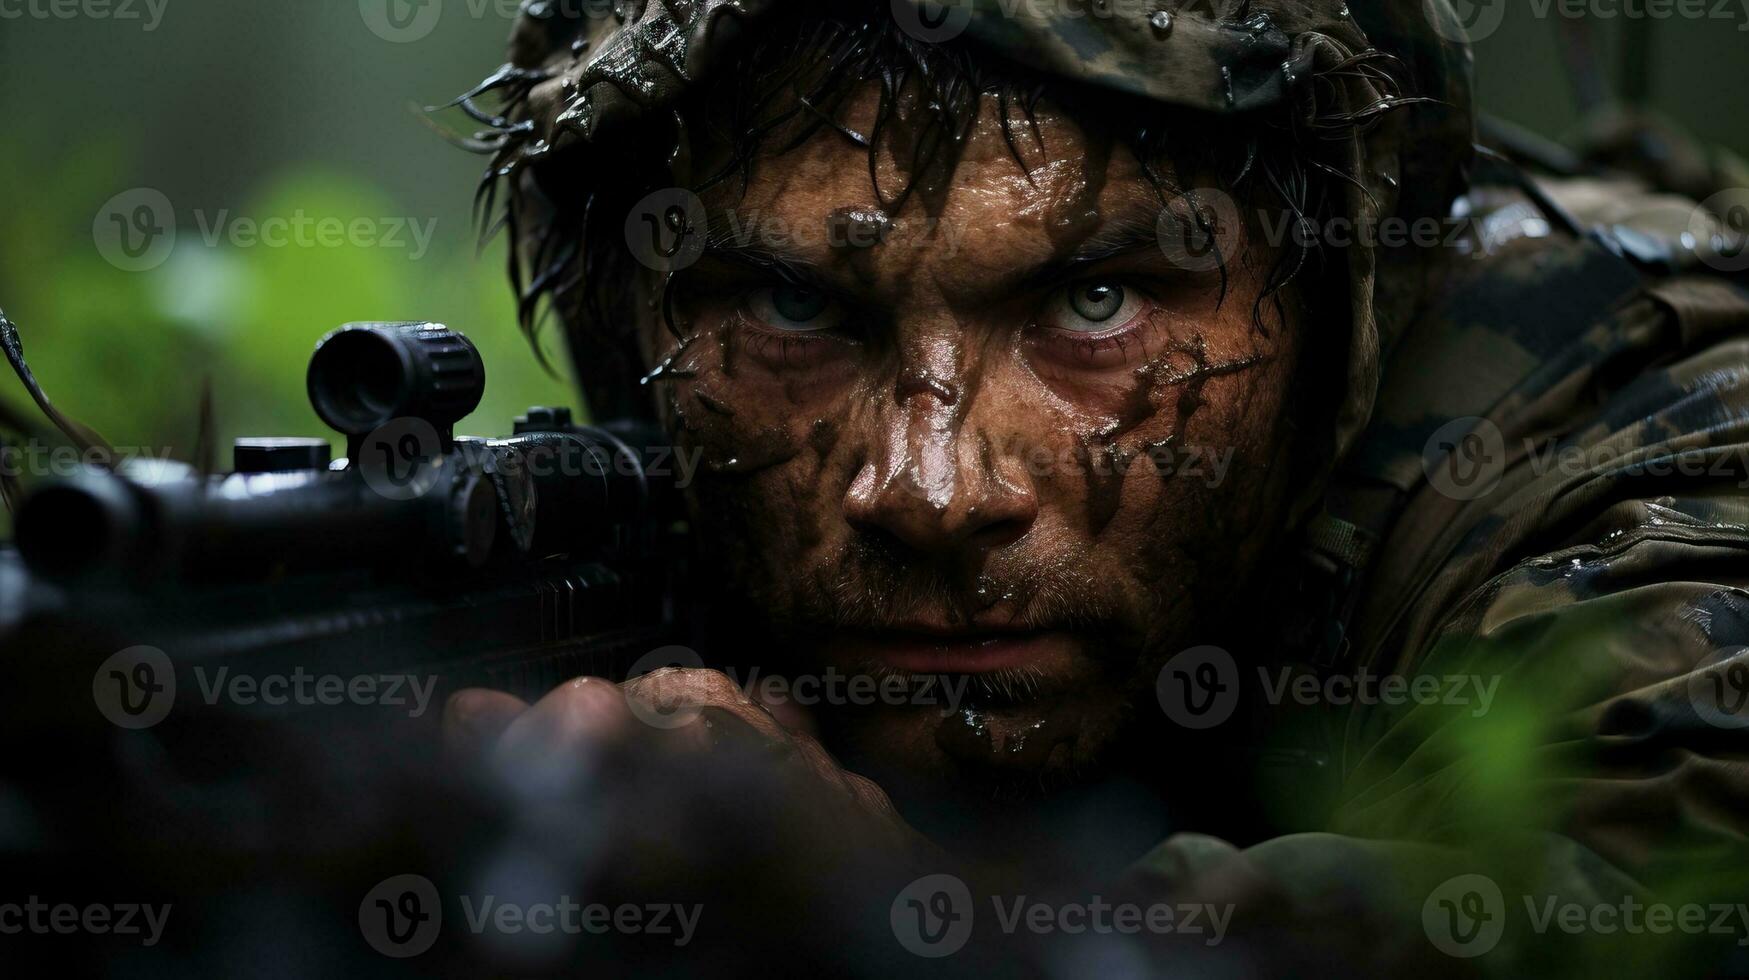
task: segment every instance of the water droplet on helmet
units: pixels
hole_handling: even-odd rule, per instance
[[[1174,17],[1170,11],[1160,10],[1151,15],[1149,23],[1158,36],[1164,37],[1170,34],[1174,25]]]

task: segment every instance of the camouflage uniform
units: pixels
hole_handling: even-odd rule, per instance
[[[1352,330],[1347,397],[1325,512],[1308,530],[1309,674],[1499,675],[1499,709],[1482,719],[1442,704],[1373,707],[1274,725],[1263,741],[1329,776],[1330,806],[1305,810],[1294,831],[1242,848],[1208,836],[1176,835],[1139,863],[1134,884],[1144,890],[1268,895],[1269,914],[1345,964],[1399,964],[1432,954],[1440,889],[1457,876],[1478,873],[1500,888],[1510,926],[1495,953],[1431,959],[1446,966],[1522,964],[1539,956],[1516,896],[1551,894],[1597,904],[1620,894],[1749,900],[1743,860],[1749,821],[1749,736],[1749,594],[1749,292],[1716,268],[1733,264],[1696,206],[1625,183],[1543,179],[1474,152],[1468,51],[1447,0],[1166,0],[1123,17],[1060,16],[979,0],[968,23],[973,38],[1043,69],[1218,114],[1290,102],[1310,114],[1337,106],[1363,122],[1348,151],[1349,215],[1357,220],[1465,218],[1438,247],[1350,247]],[[525,17],[513,42],[514,67],[536,79],[519,117],[535,124],[500,151],[510,169],[666,106],[712,66],[733,24],[758,17],[776,0],[651,0],[584,23],[554,15]],[[1400,94],[1353,66],[1378,50],[1391,54]]]

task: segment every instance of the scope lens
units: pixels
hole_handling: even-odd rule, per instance
[[[407,371],[401,356],[390,340],[372,331],[354,330],[336,334],[325,342],[312,360],[310,371],[310,390],[313,406],[326,421],[341,432],[366,434],[396,417],[407,395]]]
[[[118,529],[104,500],[86,487],[74,485],[49,486],[31,496],[21,514],[15,533],[15,543],[20,553],[32,568],[48,576],[70,576],[93,568],[108,554]]]

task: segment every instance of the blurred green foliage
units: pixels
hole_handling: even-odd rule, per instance
[[[112,139],[98,139],[75,147],[48,172],[25,177],[39,191],[7,214],[8,237],[36,244],[32,266],[49,274],[1,278],[7,312],[19,323],[35,373],[62,410],[94,427],[117,447],[138,447],[186,455],[196,436],[202,379],[212,380],[219,447],[242,435],[331,435],[310,410],[304,390],[304,368],[315,340],[334,327],[349,321],[431,319],[462,329],[480,346],[488,368],[487,398],[459,430],[484,435],[507,434],[511,418],[530,404],[575,404],[571,385],[542,369],[514,322],[510,295],[502,275],[505,244],[498,240],[479,258],[464,250],[434,248],[415,260],[416,249],[346,244],[328,248],[314,242],[240,247],[225,236],[209,245],[201,227],[220,220],[219,212],[180,213],[176,249],[162,266],[139,273],[117,270],[84,238],[66,236],[64,223],[110,195],[113,184],[101,175],[127,170],[127,150]],[[397,215],[395,204],[370,182],[318,166],[301,166],[262,176],[257,194],[223,216],[378,217]],[[0,389],[14,404],[23,404],[22,388],[10,381]]]

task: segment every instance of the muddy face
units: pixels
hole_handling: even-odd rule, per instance
[[[1253,314],[1273,256],[1235,227],[1226,277],[1173,261],[1155,238],[1163,199],[1133,156],[1084,134],[1068,117],[1041,107],[1039,135],[1018,139],[1021,167],[989,109],[951,175],[922,175],[922,189],[894,213],[883,210],[871,186],[867,152],[828,129],[798,149],[759,161],[749,186],[707,196],[712,246],[703,260],[673,279],[672,324],[648,323],[645,345],[667,419],[680,445],[702,451],[706,467],[694,490],[700,525],[735,604],[774,638],[767,666],[902,678],[945,673],[968,684],[959,711],[938,704],[823,707],[819,721],[840,752],[872,770],[948,777],[977,770],[1069,773],[1090,768],[1106,755],[1132,712],[1157,711],[1152,687],[1161,662],[1185,647],[1220,640],[1220,629],[1279,532],[1294,475],[1287,464],[1291,380],[1301,360],[1298,325],[1270,309],[1260,327]],[[882,187],[901,187],[909,174],[883,152]]]

